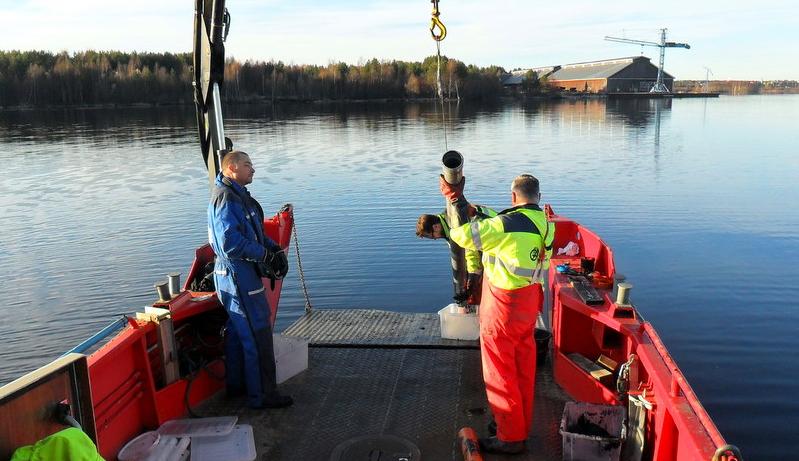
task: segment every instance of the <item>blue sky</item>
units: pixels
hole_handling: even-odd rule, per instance
[[[775,0],[764,2],[675,0],[670,2],[572,0],[567,2],[448,0],[440,0],[441,16],[450,33],[441,46],[444,54],[478,65],[499,64],[507,69],[540,66],[640,55],[642,47],[603,41],[605,34],[657,42],[661,26],[669,28],[669,40],[689,43],[692,48],[666,50],[666,70],[680,79],[704,79],[708,66],[716,79],[799,79],[799,0]],[[426,0],[361,1],[341,0],[227,0],[233,20],[227,45],[228,55],[239,59],[280,60],[290,63],[326,64],[333,61],[356,63],[372,58],[420,60],[436,51],[427,29],[431,4]],[[190,51],[194,0],[137,0],[129,3],[118,0],[0,0],[0,17],[4,22],[0,34],[0,49],[86,50]],[[658,48],[643,48],[644,54],[657,61]]]

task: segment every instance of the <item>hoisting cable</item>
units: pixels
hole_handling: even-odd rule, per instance
[[[297,235],[296,220],[295,220],[293,208],[290,210],[292,221],[292,232],[294,240],[297,260],[298,271],[305,302],[305,312],[308,313],[313,309],[310,300],[308,292],[304,273],[300,255],[299,243]]]
[[[438,4],[440,0],[431,0],[433,7],[431,18],[430,32],[432,37],[436,43],[437,55],[437,93],[440,101],[441,107],[442,123],[444,136],[445,152],[449,150],[448,148],[446,122],[444,106],[443,86],[441,80],[441,50],[440,45],[448,33],[446,28],[439,18],[440,13]],[[436,31],[438,28],[438,34]]]

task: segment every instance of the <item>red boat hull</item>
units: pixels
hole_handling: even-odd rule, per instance
[[[204,325],[223,325],[224,311],[214,292],[193,292],[189,290],[190,282],[200,275],[214,256],[209,244],[196,249],[195,257],[182,293],[169,302],[153,305],[170,310],[177,340],[182,346],[197,349],[203,366],[165,386],[156,324],[152,322],[130,320],[127,327],[89,357],[89,372],[97,433],[98,450],[105,459],[115,459],[120,447],[142,432],[159,426],[165,421],[185,416],[188,411],[187,404],[194,406],[209,398],[223,387],[224,364],[221,358],[221,344],[207,345],[219,338],[219,330],[203,331]],[[264,223],[264,233],[288,251],[293,224],[293,210],[289,205]],[[271,309],[271,318],[274,325],[280,298],[282,280],[276,281],[273,288],[269,279],[264,279],[265,292]]]
[[[636,369],[629,382],[630,395],[639,395],[645,390],[645,399],[653,405],[647,413],[644,459],[656,461],[711,460],[718,446],[726,445],[723,438],[650,324],[642,320],[636,311],[630,307],[617,305],[608,291],[599,290],[605,301],[600,305],[587,305],[576,293],[569,278],[553,269],[556,265],[568,262],[571,267],[579,268],[582,257],[594,258],[595,271],[611,278],[616,274],[611,248],[593,232],[571,220],[554,214],[551,209],[547,208],[549,217],[556,227],[555,251],[573,241],[579,245],[580,253],[570,257],[553,255],[552,268],[549,275],[552,292],[553,367],[556,381],[575,400],[593,403],[616,405],[620,404],[615,382],[601,382],[569,357],[574,353],[595,361],[601,354],[620,364],[626,363],[632,353],[636,356]]]

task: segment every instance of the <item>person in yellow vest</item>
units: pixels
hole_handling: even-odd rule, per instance
[[[476,305],[480,304],[482,268],[480,252],[466,249],[465,258],[467,274],[466,289],[467,304]],[[446,211],[436,215],[428,214],[421,215],[417,221],[416,232],[417,237],[431,239],[444,239],[450,242],[450,228]],[[467,207],[467,211],[470,221],[496,216],[497,212],[488,207],[465,203],[465,199],[462,199]]]
[[[496,435],[478,440],[485,452],[512,454],[524,452],[532,421],[536,355],[533,333],[537,317],[542,308],[544,276],[549,264],[554,236],[554,225],[548,222],[545,213],[538,205],[541,198],[538,179],[527,173],[514,178],[511,187],[511,208],[502,211],[494,217],[470,222],[449,231],[449,238],[465,249],[482,252],[483,277],[482,296],[479,312],[482,367],[488,402],[496,422]],[[441,178],[440,185],[442,193],[449,201],[463,200],[463,181],[457,185],[451,186]]]
[[[10,461],[82,461],[104,461],[92,440],[80,428],[69,427],[44,438],[31,445],[20,447],[15,450]]]

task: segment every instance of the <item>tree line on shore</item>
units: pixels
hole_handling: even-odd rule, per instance
[[[93,51],[52,53],[44,51],[0,51],[0,107],[23,106],[53,106],[131,104],[186,104],[192,102],[192,53],[132,53],[113,51]],[[226,62],[223,96],[228,102],[281,101],[394,99],[429,98],[437,96],[437,57],[431,56],[420,62],[380,61],[373,59],[361,64],[332,63],[326,66],[287,64],[281,62],[239,61],[230,57]],[[499,76],[505,72],[501,67],[479,67],[442,56],[441,77],[443,91],[446,97],[476,100],[488,100],[498,98],[502,92]]]
[[[751,81],[731,80],[723,80],[725,81],[713,80],[708,81],[700,80],[679,80],[674,82],[674,92],[712,92],[730,95],[773,94],[799,94],[799,82],[794,80]]]

